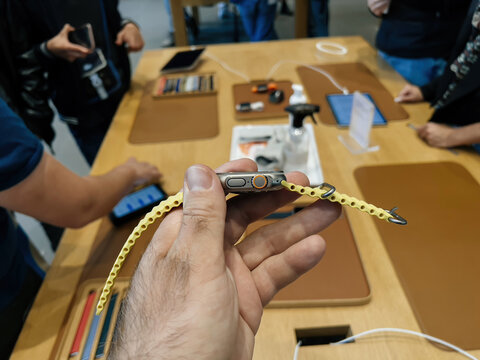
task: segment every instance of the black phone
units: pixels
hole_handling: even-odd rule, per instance
[[[159,184],[152,184],[131,193],[124,197],[114,208],[110,214],[110,219],[114,225],[118,226],[124,223],[150,211],[154,206],[158,205],[161,201],[166,199],[167,195]]]
[[[176,53],[160,71],[162,73],[169,73],[185,71],[192,70],[197,65],[201,55],[205,48],[199,48],[201,49],[196,49],[185,51],[181,51]]]
[[[68,34],[68,38],[70,42],[80,45],[88,49],[92,50],[95,48],[95,44],[92,27],[90,23],[86,23],[72,31]]]

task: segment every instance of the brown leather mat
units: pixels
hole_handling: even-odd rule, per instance
[[[210,138],[216,136],[219,132],[217,102],[217,95],[214,93],[206,94],[175,96],[171,96],[160,98],[155,98],[151,95],[156,81],[151,81],[145,87],[129,137],[129,142],[134,144],[149,143],[155,143],[165,141],[178,141]]]
[[[357,91],[369,93],[382,114],[389,121],[408,119],[409,116],[402,106],[394,102],[394,99],[387,89],[383,86],[372,72],[364,65],[360,63],[343,63],[345,64],[315,65],[314,66],[326,71],[342,86],[347,88],[351,92]],[[335,118],[327,100],[326,96],[330,94],[341,94],[341,91],[334,86],[329,79],[320,73],[306,67],[301,66],[297,68],[297,72],[301,79],[303,85],[311,103],[320,105],[320,109],[319,118],[324,124],[337,125]]]
[[[320,233],[326,241],[327,251],[318,265],[297,280],[280,291],[273,299],[268,307],[294,307],[317,306],[348,305],[366,304],[370,299],[370,289],[350,226],[344,213],[340,218],[328,228]],[[265,225],[273,223],[278,220],[262,220],[251,225],[247,230],[247,234]]]
[[[281,103],[277,104],[269,102],[269,94],[267,93],[258,94],[251,91],[252,87],[257,84],[266,82],[257,82],[238,84],[233,86],[234,105],[246,102],[251,102],[262,101],[264,104],[264,110],[260,112],[241,112],[234,110],[236,120],[249,120],[262,119],[276,117],[287,117],[288,113],[284,109],[289,103],[289,97],[294,93],[291,87],[292,83],[291,81],[275,81],[279,90],[284,91],[284,99]]]
[[[374,221],[423,332],[450,342],[465,349],[480,349],[480,263],[478,259],[480,252],[480,233],[478,224],[480,211],[480,186],[465,168],[458,164],[447,162],[398,165],[358,168],[354,174],[366,201],[379,205],[392,204],[399,207],[398,213],[408,220],[408,226],[395,226],[382,221]]]

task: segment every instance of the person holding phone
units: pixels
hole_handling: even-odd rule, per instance
[[[28,70],[33,67],[42,67],[49,76],[36,78],[37,82],[48,81],[50,97],[59,113],[60,119],[66,122],[80,149],[88,163],[92,164],[122,97],[129,87],[131,75],[128,52],[141,50],[145,44],[138,26],[131,19],[123,19],[118,11],[118,0],[89,0],[81,2],[70,0],[25,1],[3,0],[10,3],[9,31],[18,61],[17,73],[24,84],[24,91],[28,91]],[[87,23],[91,28],[96,49],[90,49],[70,41],[68,35],[83,28]],[[28,39],[18,39],[15,34],[18,27],[28,34]],[[36,98],[37,102],[48,102],[48,97]],[[96,71],[90,71],[93,66]]]
[[[259,328],[263,309],[278,291],[315,266],[323,256],[326,244],[318,233],[337,219],[341,211],[339,204],[319,200],[296,214],[254,232],[238,243],[249,224],[294,201],[299,195],[284,190],[239,196],[226,200],[224,191],[214,170],[202,165],[189,167],[185,175],[183,208],[174,210],[165,217],[150,242],[136,270],[127,296],[124,302],[109,356],[110,360],[135,359],[209,359],[252,359],[255,335]],[[257,171],[257,166],[252,160],[242,159],[227,163],[218,168],[217,172]],[[302,172],[287,173],[288,181],[308,186],[308,179]]]
[[[45,222],[64,227],[79,228],[92,221],[108,214],[119,200],[137,186],[158,180],[161,175],[155,165],[139,162],[133,158],[103,175],[80,177],[70,171],[45,151],[41,143],[25,126],[13,111],[0,99],[0,132],[8,135],[0,138],[0,320],[0,360],[8,359],[44,275],[43,271],[37,266],[29,251],[28,238],[14,219],[12,211],[23,213]]]

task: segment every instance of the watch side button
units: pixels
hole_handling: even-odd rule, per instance
[[[229,178],[226,183],[228,187],[233,188],[237,187],[242,187],[246,185],[246,180],[242,178]]]

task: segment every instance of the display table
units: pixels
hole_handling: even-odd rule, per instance
[[[241,124],[235,120],[232,86],[245,80],[227,71],[206,55],[211,53],[234,69],[254,80],[262,79],[279,60],[295,60],[306,64],[363,63],[394,97],[405,85],[405,81],[377,56],[373,48],[360,37],[328,38],[345,46],[349,52],[342,56],[323,56],[317,53],[314,40],[310,39],[261,43],[209,46],[197,72],[217,73],[218,134],[212,137],[177,141],[173,140],[157,143],[135,144],[129,143],[129,137],[143,93],[144,87],[158,76],[158,70],[177,49],[150,51],[145,53],[134,76],[131,90],[123,100],[92,169],[92,174],[101,174],[132,157],[156,164],[164,175],[163,186],[169,194],[175,193],[182,187],[185,170],[192,164],[202,163],[214,168],[229,160],[230,143],[233,126]],[[257,337],[254,359],[292,359],[297,340],[296,331],[308,328],[322,334],[322,328],[349,327],[353,334],[378,327],[394,327],[421,331],[421,327],[411,306],[375,224],[379,220],[347,207],[347,214],[370,287],[370,301],[364,304],[291,308],[266,308]],[[340,134],[345,135],[348,130],[321,123],[314,130],[325,181],[335,185],[338,191],[359,198],[364,197],[354,176],[354,170],[361,167],[413,163],[454,162],[464,167],[476,181],[480,180],[480,155],[462,148],[457,156],[446,150],[431,148],[421,141],[407,124],[422,125],[432,113],[427,104],[404,105],[410,119],[391,122],[385,127],[372,129],[371,141],[380,146],[380,151],[353,156],[336,137]],[[66,231],[55,258],[28,318],[12,357],[13,360],[50,359],[55,352],[61,330],[68,319],[69,310],[85,265],[101,224],[99,220],[81,229]],[[450,359],[459,357],[424,340],[402,335],[378,335],[343,346],[308,346],[300,348],[299,359],[368,359],[372,360],[399,359]],[[296,71],[298,64],[282,64],[272,77],[297,83],[301,80]],[[277,124],[287,122],[284,117],[251,121],[256,124]],[[389,209],[397,204],[376,204]],[[400,208],[398,213],[408,219],[408,215]],[[473,354],[480,357],[480,350],[473,350]]]

